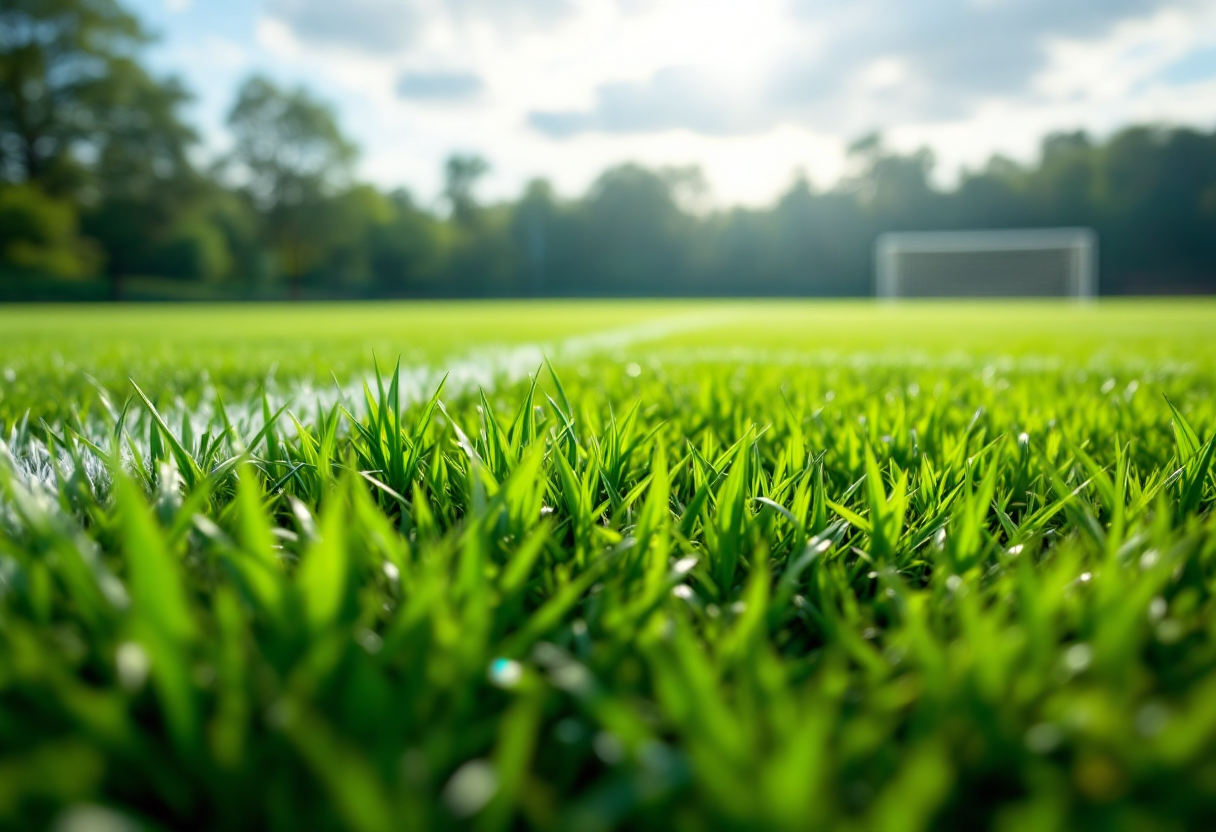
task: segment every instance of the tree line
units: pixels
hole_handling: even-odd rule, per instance
[[[385,191],[356,178],[357,144],[343,132],[332,109],[303,88],[284,88],[259,75],[244,81],[228,114],[231,150],[201,165],[198,134],[181,113],[190,96],[178,80],[156,78],[140,61],[149,36],[135,17],[115,0],[6,0],[0,10],[0,285],[103,278],[116,298],[134,278],[155,277],[224,290],[259,287],[293,296],[865,295],[871,291],[872,243],[881,231],[1084,225],[1099,232],[1102,292],[1216,291],[1216,132],[1153,125],[1130,127],[1099,141],[1079,131],[1044,138],[1038,160],[1025,165],[997,156],[947,189],[934,187],[932,152],[897,153],[871,135],[850,146],[850,173],[831,189],[817,189],[801,174],[769,207],[694,211],[707,186],[696,167],[649,168],[627,164],[608,169],[578,198],[563,200],[543,178],[530,182],[517,199],[488,204],[477,199],[477,184],[490,168],[482,156],[454,155],[445,164],[442,208],[421,205],[404,189]]]

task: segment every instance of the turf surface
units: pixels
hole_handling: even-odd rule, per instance
[[[1201,303],[886,305],[781,303],[497,304],[0,309],[0,828],[222,829],[1192,829],[1216,826],[1216,518],[1215,304]]]

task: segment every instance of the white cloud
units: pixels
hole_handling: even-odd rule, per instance
[[[994,151],[1028,159],[1045,131],[1082,127],[1103,132],[1132,120],[1161,119],[1207,124],[1216,119],[1209,84],[1172,85],[1160,79],[1164,68],[1203,45],[1205,33],[1216,32],[1212,4],[1185,0],[1078,0],[1065,4],[1043,0],[749,0],[353,0],[340,4],[311,0],[270,0],[257,24],[257,43],[273,59],[277,75],[308,81],[337,103],[347,128],[365,146],[364,173],[385,184],[407,183],[424,195],[438,192],[441,161],[452,150],[481,152],[495,165],[486,194],[513,196],[530,175],[548,175],[564,193],[579,193],[606,165],[631,159],[650,164],[702,163],[719,202],[765,202],[788,183],[795,168],[806,168],[820,185],[830,184],[843,171],[846,142],[871,129],[883,129],[897,148],[933,145],[947,179],[963,165],[979,165]]]
[[[861,70],[857,79],[857,86],[864,90],[876,92],[896,88],[909,77],[909,68],[906,61],[898,57],[887,57],[878,59]]]
[[[469,30],[488,26],[500,31],[514,32],[531,28],[543,28],[567,16],[573,9],[573,0],[341,0],[268,0],[266,8],[268,15],[292,30],[302,39],[312,43],[343,47],[354,51],[391,54],[415,47],[439,30],[450,28]]]

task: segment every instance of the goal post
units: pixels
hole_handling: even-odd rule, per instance
[[[1093,231],[1084,227],[933,232],[905,232],[881,234],[875,242],[875,290],[877,297],[887,299],[907,297],[1034,297],[1069,296],[1080,299],[1093,298],[1097,292],[1097,240]]]

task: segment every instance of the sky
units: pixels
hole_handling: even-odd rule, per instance
[[[603,169],[629,160],[653,166],[699,164],[709,185],[707,205],[769,204],[800,174],[825,189],[848,173],[848,144],[876,130],[894,150],[932,149],[937,160],[935,175],[944,186],[997,153],[1032,162],[1042,137],[1051,131],[1084,129],[1100,137],[1132,122],[1216,127],[1216,1],[1202,0],[127,0],[127,4],[159,38],[147,55],[155,72],[178,75],[197,96],[187,115],[202,131],[205,153],[220,153],[227,142],[224,119],[242,79],[257,71],[286,86],[303,85],[334,107],[343,128],[361,146],[360,175],[382,187],[406,187],[424,202],[438,198],[443,160],[452,152],[481,153],[492,165],[480,192],[484,199],[513,198],[533,177],[547,177],[564,196],[581,195]]]

